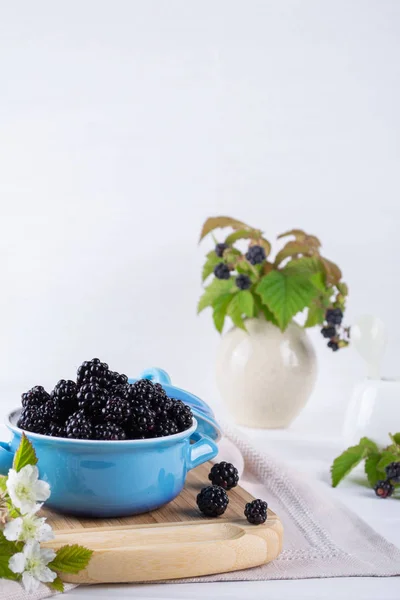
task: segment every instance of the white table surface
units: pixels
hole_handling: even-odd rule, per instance
[[[154,599],[203,599],[205,595],[210,598],[263,598],[284,600],[289,599],[324,599],[353,598],[357,600],[400,600],[400,577],[391,578],[357,578],[315,579],[288,581],[245,582],[194,584],[172,584],[93,586],[80,586],[62,597],[74,600],[98,600],[111,598]],[[253,441],[256,446],[298,468],[311,481],[317,479],[325,483],[327,493],[333,494],[366,521],[378,532],[393,543],[400,546],[400,501],[393,499],[382,500],[377,498],[371,490],[357,484],[353,481],[345,482],[333,490],[329,484],[329,467],[333,458],[343,449],[343,442],[334,438],[322,438],[291,430],[279,431],[243,430]]]

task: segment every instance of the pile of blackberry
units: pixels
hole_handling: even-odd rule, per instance
[[[343,318],[343,311],[339,308],[331,308],[326,311],[325,319],[326,324],[321,328],[321,333],[323,337],[329,340],[327,345],[331,350],[335,352],[343,345],[348,345],[349,329],[341,327]]]
[[[17,425],[24,430],[51,436],[79,439],[118,440],[151,438],[169,436],[190,428],[193,422],[192,410],[181,401],[168,397],[162,386],[145,379],[129,384],[127,376],[110,370],[106,363],[95,357],[90,361],[86,361],[78,368],[76,381],[60,380],[50,394],[41,386],[36,386],[22,395],[22,410]]]

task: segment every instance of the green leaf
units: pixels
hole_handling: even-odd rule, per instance
[[[1,530],[0,532],[0,556],[4,555],[8,555],[10,557],[17,552],[19,552],[21,547],[21,543],[17,542],[13,542],[6,539],[3,532]]]
[[[324,321],[325,311],[322,307],[317,305],[316,303],[312,303],[308,310],[307,319],[304,325],[306,328],[310,327],[314,327],[315,325],[320,324]]]
[[[312,299],[316,296],[317,291],[315,287],[305,275],[295,275],[287,274],[283,271],[271,271],[269,274],[262,278],[256,289],[262,300],[274,314],[282,331],[285,330],[287,326],[293,317],[311,303]]]
[[[93,551],[76,544],[74,545],[67,545],[60,548],[57,552],[55,559],[49,564],[49,568],[59,572],[75,574],[87,567],[88,564],[93,553]]]
[[[202,281],[205,281],[213,272],[216,265],[221,262],[221,258],[217,256],[215,252],[214,251],[207,256],[207,259],[203,267],[202,274]]]
[[[275,258],[275,266],[279,265],[282,261],[289,257],[291,257],[299,254],[306,255],[310,253],[310,248],[306,243],[302,242],[293,241],[289,241],[277,254]]]
[[[10,555],[6,555],[2,554],[0,556],[0,579],[3,578],[13,580],[18,580],[20,577],[20,575],[15,573],[9,568],[8,564],[10,559]]]
[[[38,461],[33,446],[24,433],[22,435],[21,441],[15,454],[13,462],[13,467],[16,471],[20,471],[24,466],[29,465],[36,465]]]
[[[252,293],[248,290],[241,290],[236,296],[236,301],[241,312],[241,313],[250,318],[254,316],[254,299]]]
[[[5,492],[6,492],[7,488],[6,486],[7,478],[4,476],[0,476],[0,493]]]
[[[260,230],[245,229],[241,229],[229,234],[225,240],[226,244],[230,245],[241,239],[259,239],[262,234]]]
[[[244,223],[230,217],[224,216],[217,217],[211,217],[207,219],[203,225],[202,230],[200,236],[200,241],[209,233],[217,228],[221,228],[230,227],[233,229],[253,229]]]
[[[255,316],[257,316],[261,312],[264,316],[266,320],[267,321],[271,322],[276,326],[278,327],[278,324],[276,318],[266,305],[263,304],[260,297],[256,292],[253,297],[254,299],[255,312]]]
[[[394,453],[390,451],[385,451],[381,453],[381,458],[378,464],[378,469],[381,471],[385,472],[385,467],[389,465],[390,463],[400,461],[400,453]]]
[[[60,577],[57,576],[55,580],[52,582],[50,582],[47,584],[49,588],[55,591],[60,592],[64,592],[64,584],[60,578]]]
[[[399,433],[391,434],[389,434],[390,438],[392,439],[393,443],[399,445],[400,447],[400,431]]]
[[[285,271],[292,274],[309,274],[324,273],[324,269],[322,264],[320,260],[317,256],[302,256],[302,257],[294,259],[288,262],[285,266]]]
[[[367,438],[362,438],[357,446],[350,447],[334,460],[331,469],[332,486],[336,487],[344,477],[346,477],[351,471],[354,468],[366,457],[372,453],[378,452],[378,449],[375,443]]]
[[[238,298],[240,293],[236,293],[233,297],[227,308],[227,312],[235,326],[244,330],[246,330],[242,317],[242,311],[239,298]]]
[[[343,282],[339,282],[336,287],[341,294],[345,296],[348,295],[348,288],[347,284]]]
[[[205,290],[198,303],[197,312],[200,313],[205,307],[212,306],[219,296],[222,296],[234,291],[235,289],[235,285],[234,278],[230,278],[229,280],[223,280],[215,278]]]
[[[228,306],[232,299],[232,294],[228,294],[218,298],[213,305],[213,318],[216,329],[221,333],[223,329]]]
[[[372,453],[366,458],[365,465],[365,472],[367,476],[369,482],[372,487],[380,480],[385,478],[385,473],[378,468],[378,464],[381,458],[381,453]]]

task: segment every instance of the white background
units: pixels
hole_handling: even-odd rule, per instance
[[[196,317],[196,304],[200,291],[200,267],[212,241],[197,245],[200,228],[207,215],[228,214],[264,229],[268,238],[295,226],[320,236],[325,254],[341,266],[350,288],[347,322],[368,311],[383,317],[390,329],[390,341],[385,363],[386,374],[399,374],[400,327],[398,306],[400,107],[400,1],[250,1],[220,0],[12,2],[0,2],[0,283],[0,416],[19,402],[19,394],[34,384],[54,385],[58,379],[72,377],[79,362],[97,355],[113,367],[134,376],[147,366],[158,365],[170,372],[174,382],[216,405],[218,396],[214,381],[214,357],[218,339],[209,313]],[[353,382],[363,375],[363,365],[353,349],[331,354],[317,330],[313,334],[321,371],[314,395],[293,429],[339,432]]]

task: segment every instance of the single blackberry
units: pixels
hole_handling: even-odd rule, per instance
[[[248,261],[253,265],[260,264],[266,259],[266,255],[265,250],[262,246],[256,245],[252,245],[254,246],[250,246],[245,256]]]
[[[42,386],[35,386],[27,392],[23,393],[21,397],[21,403],[24,408],[29,407],[41,406],[51,397],[45,390]]]
[[[48,435],[54,437],[66,437],[66,431],[64,426],[53,422],[52,421],[49,425],[47,432]]]
[[[94,431],[94,439],[101,440],[122,440],[126,439],[126,434],[123,428],[115,423],[106,422],[102,424],[95,426]]]
[[[125,374],[121,374],[117,372],[111,371],[110,371],[108,375],[108,389],[112,389],[118,386],[126,385],[128,382],[128,378]]]
[[[75,382],[71,380],[67,380],[61,379],[55,386],[53,390],[51,395],[55,397],[59,398],[63,400],[69,398],[75,398],[77,391],[77,386]]]
[[[322,334],[324,338],[330,339],[336,336],[336,328],[333,326],[329,326],[327,327],[323,327],[321,330],[321,334]]]
[[[154,386],[154,390],[158,399],[163,398],[168,398],[168,397],[164,389],[160,383],[155,383]]]
[[[132,403],[136,405],[147,405],[149,406],[157,395],[158,391],[155,386],[150,380],[146,379],[142,379],[137,381],[131,385],[131,391],[130,398]]]
[[[218,486],[213,485],[203,488],[197,496],[196,501],[199,509],[205,516],[212,517],[216,517],[222,515],[226,510],[229,503],[229,499],[224,489]]]
[[[80,387],[77,395],[78,403],[78,408],[87,410],[91,404],[96,401],[98,402],[102,402],[104,406],[108,398],[107,392],[96,383],[89,383]]]
[[[328,309],[326,312],[325,318],[329,325],[340,325],[342,321],[343,317],[343,313],[341,309],[340,308],[336,308],[334,309]]]
[[[249,277],[247,275],[243,274],[239,274],[236,278],[235,283],[236,281],[236,286],[241,290],[246,290],[250,288],[251,286],[251,281]]]
[[[167,419],[169,411],[172,407],[173,403],[172,399],[166,396],[165,397],[161,396],[161,397],[157,396],[152,402],[151,407],[155,414],[159,419],[163,418]]]
[[[217,279],[226,280],[230,279],[230,270],[228,266],[224,263],[220,263],[215,266],[214,270],[214,274]]]
[[[244,513],[246,517],[248,522],[252,524],[257,525],[261,524],[265,522],[267,518],[267,504],[264,500],[257,499],[246,504]]]
[[[46,434],[48,429],[49,424],[48,420],[43,413],[43,406],[28,406],[23,409],[19,418],[17,422],[17,426],[22,429],[28,431],[41,434]]]
[[[193,415],[190,407],[185,404],[180,400],[172,399],[172,405],[168,412],[169,417],[174,421],[175,421],[179,429],[179,431],[183,431],[187,429],[192,426],[193,422]]]
[[[394,490],[394,486],[387,480],[379,480],[374,487],[375,493],[378,497],[382,498],[386,498],[391,496],[393,494]]]
[[[52,421],[59,424],[64,423],[70,412],[68,404],[64,404],[59,398],[51,396],[44,405],[42,405],[43,416],[48,423]]]
[[[131,391],[131,386],[128,384],[118,384],[110,390],[109,394],[111,398],[123,398],[128,400],[130,399]]]
[[[83,410],[79,410],[71,415],[67,420],[65,424],[66,437],[70,438],[79,439],[91,439],[93,434],[93,429],[92,424],[85,414]]]
[[[142,434],[151,437],[153,434],[155,427],[155,413],[151,409],[146,406],[137,405],[131,408],[131,416],[129,420],[128,425],[132,437],[134,438],[138,437]]]
[[[216,255],[220,258],[224,257],[223,256],[224,251],[229,247],[227,244],[223,243],[217,243],[215,247],[215,251]]]
[[[237,486],[239,480],[239,476],[238,471],[232,464],[223,461],[219,463],[214,464],[212,468],[208,477],[212,484],[219,486],[225,489],[225,490],[229,490]]]
[[[172,420],[168,418],[163,417],[156,419],[155,424],[154,433],[155,437],[164,437],[176,434],[180,431],[179,430],[177,424]]]
[[[108,422],[114,422],[112,423],[122,424],[126,423],[131,415],[131,406],[129,400],[122,398],[114,397],[107,400],[105,406],[102,410],[104,420]]]
[[[78,368],[77,375],[77,383],[78,387],[82,386],[85,383],[92,377],[96,378],[97,380],[102,379],[108,380],[109,369],[107,364],[101,362],[99,358],[95,358],[90,361],[86,361]]]
[[[385,469],[387,477],[387,478],[395,483],[400,483],[400,462],[393,462],[388,465],[387,465]]]
[[[327,345],[330,348],[335,352],[336,351],[339,349],[339,346],[337,342],[333,340],[330,340]]]

